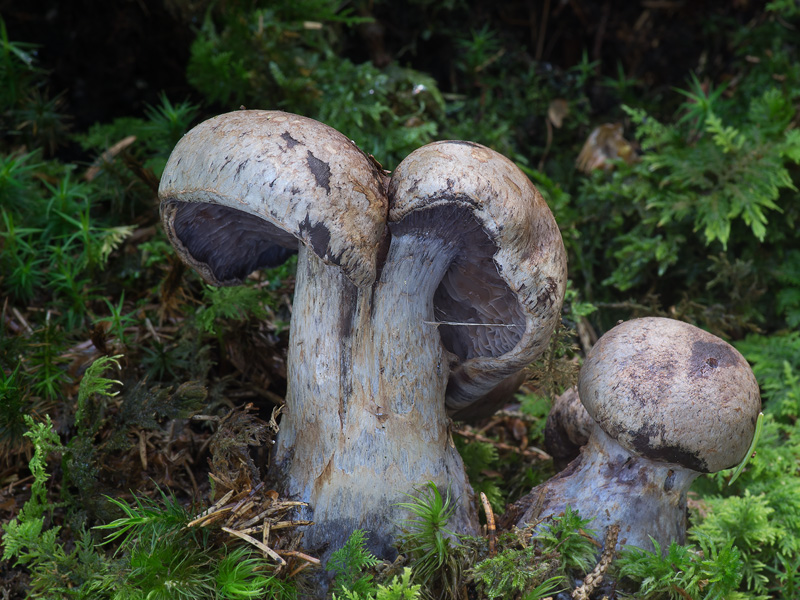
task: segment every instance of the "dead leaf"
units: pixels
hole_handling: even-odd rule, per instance
[[[569,105],[566,99],[556,98],[551,101],[548,108],[548,118],[554,127],[561,128],[564,119],[569,113]]]
[[[623,126],[619,123],[608,123],[599,126],[592,131],[579,154],[576,161],[576,165],[579,170],[587,174],[596,169],[610,169],[614,167],[611,161],[620,158],[630,165],[639,160],[632,143],[623,138]]]

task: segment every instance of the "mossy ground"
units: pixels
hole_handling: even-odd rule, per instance
[[[5,526],[0,588],[4,598],[291,597],[315,565],[304,553],[297,527],[285,526],[285,507],[263,478],[285,388],[285,361],[293,283],[293,265],[258,274],[244,288],[212,290],[177,261],[159,226],[156,188],[168,154],[183,132],[204,118],[238,108],[279,108],[319,119],[347,134],[389,169],[416,147],[436,139],[466,139],[489,145],[518,163],[545,195],[558,222],[569,254],[570,284],[561,329],[510,411],[454,431],[474,483],[497,512],[554,472],[541,453],[544,418],[551,395],[572,384],[583,352],[619,319],[648,315],[669,316],[697,324],[734,343],[753,364],[764,397],[764,430],[754,457],[732,487],[727,473],[699,479],[690,498],[690,548],[674,547],[665,555],[631,554],[610,564],[608,597],[669,598],[800,598],[800,479],[796,468],[800,446],[800,259],[799,8],[794,1],[707,3],[655,2],[334,2],[327,0],[222,3],[174,1],[81,4],[34,0],[0,3],[0,517]],[[492,559],[485,537],[433,554],[452,589],[482,597],[529,593],[570,566],[584,572],[595,565],[581,563],[580,520],[549,546],[531,546],[509,533]],[[403,585],[403,565],[377,568],[363,595],[412,594],[413,579],[431,566],[409,557],[418,570]],[[92,376],[121,382],[80,394],[89,366],[112,355],[119,362]],[[258,525],[263,532],[242,534],[265,542],[286,564],[236,534]],[[135,534],[101,545],[104,536],[129,524]],[[524,559],[527,569],[511,579],[500,576]],[[265,505],[276,511],[244,526]]]

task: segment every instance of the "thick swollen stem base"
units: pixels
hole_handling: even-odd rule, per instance
[[[430,271],[441,270],[436,254],[423,251],[403,255],[403,244],[394,242],[379,282],[370,288],[357,288],[335,267],[328,266],[311,253],[301,249],[299,260],[290,336],[287,400],[273,460],[273,473],[287,495],[310,504],[308,515],[315,523],[304,531],[303,546],[326,559],[330,552],[342,546],[355,528],[367,529],[370,549],[380,557],[392,558],[396,553],[394,545],[407,513],[396,504],[408,501],[408,494],[432,480],[443,493],[448,488],[458,507],[448,527],[458,532],[476,533],[477,519],[463,464],[453,444],[443,402],[449,369],[433,321],[429,280],[438,281]]]
[[[672,541],[684,543],[686,530],[686,504],[688,488],[699,473],[673,464],[653,461],[633,455],[618,444],[599,427],[595,426],[588,442],[579,456],[563,471],[550,480],[533,489],[524,501],[529,505],[517,523],[520,527],[547,517],[560,514],[569,506],[579,512],[583,518],[594,517],[589,527],[595,530],[601,541],[609,526],[617,524],[621,527],[617,546],[632,545],[652,552],[651,537],[665,550]]]

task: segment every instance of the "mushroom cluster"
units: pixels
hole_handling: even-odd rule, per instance
[[[672,542],[685,542],[687,490],[699,474],[719,471],[740,464],[751,445],[761,404],[758,386],[750,366],[738,351],[719,338],[687,323],[665,318],[641,318],[622,323],[606,333],[590,351],[580,371],[578,393],[592,423],[588,441],[576,459],[552,479],[537,487],[517,505],[518,525],[530,524],[563,511],[569,505],[584,517],[593,517],[592,527],[602,536],[611,525],[620,525],[619,542],[652,551],[651,537],[664,549]],[[556,420],[570,424],[562,438],[582,440],[586,417],[578,413],[573,395],[562,400]]]
[[[449,437],[449,414],[476,415],[489,412],[521,383],[521,371],[544,350],[559,318],[566,284],[566,258],[559,230],[544,200],[527,178],[510,160],[483,146],[468,142],[436,142],[414,151],[390,176],[342,134],[314,120],[283,112],[243,110],[215,117],[195,127],[178,142],[166,166],[159,190],[163,226],[178,255],[212,285],[238,285],[255,270],[278,265],[294,252],[299,253],[288,353],[288,395],[270,470],[285,494],[308,503],[314,523],[304,535],[306,549],[324,553],[341,546],[355,528],[370,530],[370,549],[381,557],[392,557],[395,530],[403,515],[396,503],[429,480],[458,500],[450,525],[455,531],[475,533],[477,521],[463,464]]]

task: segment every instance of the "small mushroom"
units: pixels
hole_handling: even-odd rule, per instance
[[[544,433],[545,439],[545,449],[553,458],[555,468],[559,471],[564,469],[568,464],[579,455],[581,449],[588,441],[595,422],[585,409],[580,399],[577,386],[569,388],[555,398],[547,417]]]
[[[457,499],[450,527],[459,532],[476,533],[477,518],[463,464],[450,439],[448,414],[490,403],[514,386],[521,370],[544,350],[559,318],[566,282],[565,254],[559,231],[545,202],[524,174],[509,160],[481,145],[464,142],[441,142],[420,148],[404,160],[391,178],[344,136],[317,121],[277,111],[240,111],[213,118],[190,131],[175,148],[166,166],[159,192],[164,226],[180,257],[214,285],[239,283],[253,270],[278,263],[292,252],[299,252],[287,363],[288,394],[270,470],[281,491],[310,505],[309,516],[315,523],[304,532],[305,549],[325,554],[342,545],[355,527],[370,531],[369,548],[380,557],[393,557],[397,523],[402,522],[404,494],[431,481]]]
[[[687,490],[698,475],[730,468],[743,460],[753,438],[760,407],[759,389],[751,369],[741,354],[723,340],[696,327],[672,319],[642,318],[622,323],[605,334],[591,350],[580,371],[579,392],[582,401],[595,423],[587,445],[566,469],[534,490],[519,504],[526,506],[518,525],[560,513],[569,505],[586,517],[595,517],[592,525],[602,536],[609,525],[620,524],[619,542],[652,551],[651,536],[665,549],[672,542],[685,542]]]

